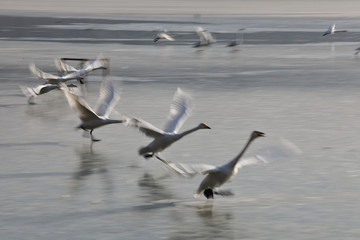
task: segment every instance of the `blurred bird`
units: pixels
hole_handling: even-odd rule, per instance
[[[210,32],[209,32],[201,27],[198,27],[196,31],[197,35],[199,36],[200,40],[195,43],[193,47],[196,47],[209,46],[211,43],[216,42],[216,41]]]
[[[136,118],[129,119],[127,122],[127,126],[135,127],[136,128],[147,136],[155,139],[146,147],[141,147],[138,154],[146,158],[149,158],[164,150],[175,142],[179,140],[183,137],[187,135],[200,129],[211,129],[207,124],[202,123],[195,127],[186,131],[179,133],[178,132],[184,123],[190,115],[191,108],[191,104],[190,97],[184,92],[179,88],[178,88],[174,95],[173,100],[171,104],[167,122],[163,130],[160,129],[143,120]]]
[[[221,192],[216,191],[215,189],[221,186],[228,181],[237,174],[239,168],[250,165],[265,161],[261,158],[256,158],[242,159],[242,157],[252,141],[259,137],[263,137],[266,135],[259,131],[253,131],[251,134],[249,139],[242,151],[232,160],[226,164],[220,166],[216,166],[205,164],[178,164],[167,161],[158,157],[159,160],[166,164],[168,168],[184,176],[192,176],[198,174],[206,175],[206,176],[201,183],[195,195],[193,196],[197,197],[203,192],[206,198],[213,198],[214,193],[217,194],[223,195]],[[227,192],[224,195],[230,195],[231,193]]]
[[[226,47],[235,47],[243,43],[243,33],[242,31],[246,29],[244,28],[240,28],[236,33],[235,39],[231,41],[231,42],[226,45]],[[241,38],[239,38],[239,36],[240,30],[242,34],[241,33]]]
[[[20,86],[21,89],[25,96],[28,97],[28,103],[30,104],[34,104],[34,99],[36,96],[44,94],[49,92],[55,89],[59,89],[62,87],[58,84],[41,84],[43,85],[39,85],[36,87],[32,88],[24,86]],[[75,88],[78,87],[74,84],[67,84],[67,87],[71,88]]]
[[[72,94],[64,83],[60,83],[71,108],[77,113],[82,123],[76,128],[80,128],[86,131],[90,129],[91,141],[100,141],[99,139],[95,139],[92,134],[94,129],[105,125],[117,123],[122,123],[124,120],[115,120],[108,118],[111,112],[120,99],[119,94],[115,90],[112,82],[103,79],[98,101],[93,110],[82,97]]]
[[[355,55],[359,54],[360,50],[360,47],[359,47],[355,49],[355,54],[354,52]]]
[[[335,24],[334,24],[330,26],[326,32],[324,32],[322,36],[325,36],[331,34],[335,34],[337,32],[347,32],[347,30],[335,30]]]
[[[170,41],[175,41],[175,39],[171,36],[169,34],[166,29],[164,29],[160,31],[154,39],[153,41],[156,42],[161,39],[166,39]]]
[[[71,73],[74,75],[78,74],[79,76],[77,79],[82,85],[85,78],[90,72],[98,69],[109,70],[109,60],[108,58],[104,58],[100,56],[101,57],[99,57],[95,59],[67,58],[59,59],[61,58],[56,58],[55,60],[55,64],[59,72],[63,74],[64,75]],[[76,68],[70,65],[66,64],[63,60],[63,59],[72,60],[76,60],[81,61],[81,63],[80,68]]]
[[[97,60],[87,62],[84,64],[84,68],[78,69],[75,68],[68,65],[67,64],[64,68],[64,62],[63,64],[61,60],[57,61],[57,67],[59,67],[62,69],[66,70],[67,73],[62,76],[58,76],[48,73],[43,72],[43,71],[36,67],[34,63],[30,63],[29,66],[30,72],[35,76],[39,78],[39,79],[46,80],[46,83],[53,84],[57,84],[61,82],[69,81],[70,80],[77,79],[80,81],[89,73],[97,69],[107,69],[107,68],[103,59],[95,59]]]

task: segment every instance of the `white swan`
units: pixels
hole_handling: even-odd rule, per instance
[[[161,39],[166,39],[170,41],[175,41],[175,40],[172,36],[171,37],[168,33],[166,29],[165,29],[161,31],[160,31],[154,39],[153,41],[156,42]]]
[[[164,165],[168,170],[185,177],[192,177],[199,174],[207,175],[201,183],[197,191],[193,196],[198,197],[203,192],[206,198],[212,198],[214,193],[220,195],[232,195],[231,191],[218,191],[217,188],[221,186],[237,174],[239,168],[260,163],[265,163],[292,158],[303,153],[295,144],[284,138],[280,138],[270,145],[258,150],[253,156],[245,158],[242,157],[252,141],[258,137],[262,137],[266,134],[258,131],[253,131],[247,143],[241,152],[231,161],[221,166],[216,166],[208,164],[186,164],[168,161],[156,156]]]
[[[43,85],[39,85],[36,87],[32,88],[24,86],[20,86],[21,89],[25,96],[28,97],[28,103],[30,104],[34,104],[34,99],[36,96],[44,94],[51,91],[55,89],[59,89],[62,87],[58,84],[41,84]],[[67,84],[67,87],[75,88],[78,87],[74,84]]]
[[[360,53],[360,47],[359,47],[355,49],[355,53],[354,54],[356,55]]]
[[[335,28],[335,24],[334,24],[330,26],[329,26],[328,30],[325,32],[324,32],[322,36],[325,36],[331,34],[335,34],[337,32],[347,32],[347,30],[336,30]]]
[[[263,137],[266,135],[259,131],[253,131],[251,134],[249,139],[242,151],[232,160],[226,164],[220,166],[216,166],[205,164],[185,164],[175,163],[156,157],[161,161],[166,164],[167,167],[177,173],[187,177],[192,176],[196,174],[202,174],[206,176],[200,184],[194,196],[197,197],[203,192],[206,198],[213,198],[213,194],[219,194],[215,189],[221,186],[228,181],[237,174],[239,168],[257,163],[267,161],[260,157],[255,157],[246,159],[242,159],[242,157],[252,141],[259,137]]]
[[[138,154],[147,158],[151,157],[162,151],[168,147],[175,142],[179,140],[183,137],[191,133],[200,129],[211,129],[207,124],[202,123],[195,127],[184,132],[178,133],[181,127],[187,119],[190,113],[191,105],[190,97],[184,92],[179,88],[178,88],[174,95],[172,103],[170,109],[167,122],[163,130],[160,129],[143,120],[136,118],[129,119],[127,122],[127,125],[136,128],[147,136],[155,139],[146,147],[141,147]]]
[[[30,72],[35,76],[39,78],[39,79],[46,80],[46,83],[55,84],[75,79],[79,79],[80,80],[84,78],[87,74],[94,70],[99,69],[107,69],[107,67],[104,60],[102,59],[97,59],[93,61],[86,62],[83,68],[79,69],[73,68],[70,69],[71,71],[62,76],[58,76],[48,73],[44,72],[38,68],[36,67],[34,63],[30,63],[29,66]],[[61,68],[61,62],[56,65]]]
[[[80,81],[81,84],[83,84],[83,79],[92,71],[99,69],[108,70],[109,63],[109,59],[107,58],[99,57],[95,59],[68,58],[64,58],[60,59],[60,58],[55,59],[55,64],[58,70],[62,73],[66,75],[71,74],[70,77],[78,75],[80,77],[76,78],[76,79]],[[66,64],[63,60],[74,60],[81,61],[81,66],[80,68],[76,68],[70,65]]]
[[[200,40],[195,43],[193,47],[196,47],[209,46],[211,43],[216,42],[215,38],[213,37],[211,33],[201,27],[198,27],[196,31],[197,35],[199,36]]]
[[[228,47],[234,47],[239,45],[243,43],[244,38],[243,36],[243,32],[241,31],[245,30],[245,28],[241,28],[237,30],[236,34],[235,39],[230,42],[225,46]],[[239,34],[240,32],[242,33],[241,36],[241,38],[239,38]]]
[[[99,139],[95,139],[92,134],[94,129],[105,125],[117,123],[122,123],[124,120],[115,120],[108,118],[111,112],[119,100],[120,98],[119,94],[115,90],[113,84],[105,79],[102,82],[99,98],[96,105],[93,110],[82,97],[72,94],[64,83],[60,83],[70,106],[77,113],[82,123],[76,128],[80,128],[86,131],[90,129],[91,141],[100,141]]]

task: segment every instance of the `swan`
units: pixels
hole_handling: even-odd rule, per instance
[[[60,83],[70,106],[78,115],[82,123],[76,128],[80,128],[85,131],[90,130],[91,139],[93,142],[101,140],[93,138],[92,133],[94,129],[105,125],[117,123],[123,123],[123,120],[115,120],[108,118],[111,112],[117,103],[120,99],[119,94],[115,90],[112,82],[108,81],[104,78],[100,91],[99,98],[96,105],[93,110],[87,103],[84,99],[79,96],[72,93],[69,89],[64,83]]]
[[[175,163],[162,159],[157,156],[157,158],[167,166],[171,170],[183,176],[190,177],[198,174],[207,175],[200,184],[194,196],[197,197],[203,192],[207,199],[213,198],[214,193],[217,194],[223,195],[222,193],[214,190],[221,186],[228,181],[237,174],[239,168],[261,162],[266,162],[266,158],[260,156],[256,156],[251,158],[241,159],[247,149],[254,139],[265,136],[264,132],[257,131],[253,131],[251,134],[249,139],[242,151],[233,159],[229,162],[223,165],[219,166],[215,166],[207,164],[187,164]],[[224,195],[231,195],[228,192]]]
[[[168,33],[166,29],[165,29],[161,31],[160,31],[154,39],[153,41],[156,42],[161,39],[166,39],[170,41],[175,41],[175,40],[172,36],[171,37]]]
[[[355,55],[359,54],[360,50],[360,47],[359,47],[355,49],[355,54],[354,52]]]
[[[108,58],[99,57],[95,59],[84,59],[78,58],[80,59],[72,58],[55,58],[55,64],[58,70],[62,73],[66,75],[70,73],[72,73],[73,74],[69,76],[74,76],[79,75],[78,80],[79,80],[81,84],[83,84],[83,80],[86,76],[86,75],[92,71],[99,69],[108,70],[109,60]],[[63,60],[73,60],[82,61],[80,65],[81,66],[80,68],[76,68],[70,65],[66,64]]]
[[[102,59],[97,59],[93,61],[86,62],[83,68],[79,69],[72,68],[70,69],[74,71],[71,71],[62,76],[58,76],[48,73],[44,72],[38,68],[36,67],[34,63],[30,63],[29,66],[30,72],[35,76],[39,78],[39,79],[46,80],[46,83],[53,84],[58,84],[58,83],[67,81],[75,79],[79,79],[80,81],[89,73],[94,70],[99,69],[107,69],[107,67],[104,60]],[[61,63],[57,63],[57,67],[61,67]]]
[[[244,28],[239,28],[237,32],[234,40],[233,40],[225,46],[228,47],[234,47],[239,45],[243,43],[243,33],[242,31],[246,29]],[[238,36],[241,30],[242,34],[241,35],[241,37],[239,40],[239,36]]]
[[[50,83],[46,84],[39,85],[33,88],[28,87],[24,86],[20,86],[21,89],[25,96],[28,97],[28,103],[30,104],[34,104],[34,99],[36,96],[44,94],[49,92],[55,89],[59,89],[62,87],[58,84],[48,84]],[[74,84],[67,84],[67,87],[75,88],[78,87]]]
[[[204,123],[202,123],[195,127],[183,132],[179,133],[181,127],[190,115],[191,108],[191,104],[190,97],[182,90],[178,88],[174,95],[173,99],[171,104],[167,122],[165,126],[162,130],[143,120],[136,118],[132,118],[127,120],[127,126],[130,126],[136,128],[147,136],[154,139],[150,144],[145,147],[141,147],[139,150],[139,154],[145,158],[149,158],[157,155],[157,153],[163,151],[175,142],[187,135],[200,129],[210,129],[210,127]]]
[[[197,35],[199,36],[200,40],[195,43],[193,47],[196,47],[209,46],[211,43],[216,42],[216,41],[210,32],[209,32],[201,27],[198,27],[196,31]]]
[[[325,36],[331,34],[335,34],[337,32],[347,32],[347,30],[336,30],[335,28],[335,24],[334,24],[330,26],[329,26],[328,30],[325,32],[324,32],[322,36]]]
[[[284,138],[280,138],[275,141],[271,139],[273,143],[259,150],[252,156],[244,158],[243,155],[253,140],[259,137],[263,137],[266,135],[259,131],[253,131],[251,134],[249,139],[242,151],[233,159],[227,163],[221,166],[216,166],[208,164],[185,164],[166,160],[156,156],[164,165],[169,170],[183,177],[192,177],[199,174],[206,175],[194,195],[196,198],[203,192],[206,198],[213,198],[214,194],[225,196],[229,195],[233,195],[230,190],[224,191],[218,191],[218,188],[235,176],[240,168],[251,165],[261,163],[267,163],[292,158],[301,154],[303,151],[290,141]]]

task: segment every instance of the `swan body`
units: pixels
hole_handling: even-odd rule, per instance
[[[108,118],[111,112],[119,100],[120,98],[118,94],[115,90],[113,84],[105,79],[103,80],[100,92],[100,95],[96,105],[93,110],[87,103],[83,98],[70,92],[66,85],[64,83],[60,83],[71,108],[76,112],[82,123],[76,128],[80,128],[86,131],[90,129],[91,141],[99,141],[99,139],[95,139],[92,134],[93,130],[99,127],[110,124],[118,123],[122,123],[124,120],[115,120]]]
[[[324,32],[322,36],[325,36],[331,34],[335,34],[337,32],[347,32],[347,30],[336,30],[335,27],[336,25],[334,24],[330,26],[329,26],[328,30],[325,32]]]
[[[187,135],[200,129],[211,129],[207,124],[202,123],[195,127],[186,131],[179,133],[181,127],[187,119],[190,114],[191,108],[191,104],[190,97],[184,92],[179,88],[178,88],[174,95],[172,103],[170,107],[170,111],[167,122],[163,130],[158,128],[147,122],[143,120],[136,118],[129,119],[129,121],[127,121],[127,125],[136,128],[147,136],[154,139],[150,144],[145,147],[141,147],[139,150],[139,155],[143,156],[146,158],[151,157],[155,154],[164,150],[180,139]]]
[[[169,35],[166,29],[165,29],[161,31],[160,31],[154,39],[153,41],[156,42],[161,39],[165,39],[171,41],[175,41],[175,39],[173,37]]]
[[[195,43],[193,47],[196,47],[209,46],[211,43],[216,42],[216,41],[210,32],[209,32],[201,27],[198,27],[196,31],[197,35],[199,36],[200,40]]]

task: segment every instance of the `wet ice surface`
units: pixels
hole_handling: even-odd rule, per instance
[[[0,199],[1,213],[1,236],[5,239],[67,239],[71,238],[84,239],[286,239],[357,239],[359,235],[359,150],[358,129],[359,107],[358,57],[354,55],[356,32],[351,34],[351,39],[343,41],[340,36],[330,36],[323,42],[314,29],[307,28],[308,44],[294,43],[288,32],[279,29],[284,35],[273,34],[261,44],[254,43],[265,39],[257,34],[236,51],[224,47],[225,41],[200,50],[191,48],[192,37],[178,45],[166,42],[153,44],[150,32],[144,32],[141,39],[145,44],[114,42],[97,43],[73,42],[68,32],[60,32],[69,44],[50,39],[54,36],[45,36],[46,41],[18,41],[22,35],[1,43],[1,56],[0,124],[2,131],[0,181],[2,192]],[[219,198],[207,202],[202,195],[198,200],[192,197],[203,176],[185,179],[169,174],[155,158],[147,161],[137,156],[137,149],[151,140],[122,125],[111,125],[95,130],[94,135],[102,140],[91,147],[90,139],[82,137],[82,132],[73,130],[80,122],[68,105],[61,91],[56,91],[37,97],[35,105],[28,105],[18,85],[35,86],[41,82],[30,75],[27,65],[32,61],[44,70],[55,73],[54,57],[94,57],[100,53],[111,59],[109,78],[117,83],[122,89],[121,99],[111,116],[119,119],[124,114],[140,117],[160,127],[164,124],[172,96],[178,86],[193,95],[195,110],[182,129],[188,129],[204,121],[213,129],[200,131],[186,137],[161,154],[168,160],[189,163],[204,163],[219,165],[231,160],[242,148],[253,129],[266,132],[267,138],[255,140],[246,156],[272,144],[282,137],[294,143],[302,150],[302,154],[289,159],[243,168],[232,181],[222,187],[236,193],[232,198]],[[102,74],[95,71],[89,78],[87,98],[91,106],[95,105]],[[216,28],[227,32],[227,27],[219,22]],[[269,22],[261,27],[265,29],[274,25]],[[349,20],[342,25],[353,25],[354,21]],[[35,29],[44,30],[36,25]]]

